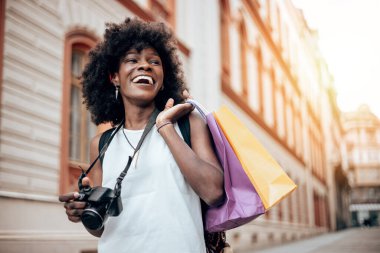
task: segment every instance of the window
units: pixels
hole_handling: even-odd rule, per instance
[[[230,33],[229,26],[231,22],[229,2],[228,0],[221,0],[220,3],[220,10],[221,16],[220,14],[221,35],[220,40],[221,38],[221,43],[222,51],[221,49],[222,69],[222,82],[225,82],[230,83],[230,49]]]
[[[283,44],[282,37],[282,22],[280,10],[278,6],[276,6],[276,11],[277,25],[276,23],[277,32],[278,42],[277,40],[278,46],[281,50],[282,48],[282,42]]]
[[[307,189],[306,184],[303,184],[301,188],[299,188],[303,190],[298,190],[303,193],[302,195],[303,200],[303,204],[304,210],[302,212],[303,216],[304,214],[304,219],[303,219],[305,224],[309,224],[309,214],[308,210],[309,210],[308,202],[309,196],[308,198],[308,193]]]
[[[257,75],[258,77],[258,65],[255,52],[256,48],[251,48],[249,51],[247,61],[247,76],[249,92],[248,93],[248,100],[249,104],[252,108],[256,114],[258,114],[260,109],[260,100],[259,91],[260,93],[258,80]]]
[[[286,136],[287,134],[287,142],[290,147],[293,148],[294,144],[294,131],[293,126],[293,113],[292,108],[290,103],[289,102],[285,105],[286,111],[286,122],[287,126],[286,127],[287,131]]]
[[[281,201],[278,205],[278,219],[279,221],[283,221],[283,204]]]
[[[268,0],[264,1],[266,2],[266,17],[265,15],[266,20],[265,21],[267,25],[269,30],[271,31],[273,30],[272,23],[272,12],[271,14],[272,10],[272,4],[274,3],[270,2],[273,0]]]
[[[319,227],[321,226],[320,213],[320,204],[319,197],[314,191],[313,195],[314,211],[314,225]]]
[[[263,114],[263,100],[262,102],[263,94],[262,96],[263,90],[263,75],[264,65],[262,53],[260,46],[257,49],[257,74],[258,92],[259,110],[260,114]]]
[[[294,214],[293,201],[294,195],[292,195],[287,198],[288,202],[288,207],[289,217],[288,215],[289,219],[289,222],[293,222],[294,220]],[[290,178],[292,177],[290,176],[292,175],[288,174]]]
[[[86,63],[88,60],[88,53],[91,48],[95,46],[96,39],[84,31],[76,31],[68,34],[65,43],[64,77],[62,107],[62,123],[61,146],[61,167],[60,190],[62,192],[73,191],[77,186],[77,179],[81,172],[80,167],[84,169],[88,168],[89,158],[89,141],[97,132],[97,127],[91,121],[90,115],[83,104],[81,83],[79,79]]]
[[[283,87],[276,89],[275,97],[276,103],[276,115],[277,129],[277,133],[282,140],[285,136],[285,122],[284,113],[285,115],[284,108],[284,96]]]
[[[158,22],[159,21],[164,22],[171,26],[174,31],[175,29],[175,1],[173,0],[150,0],[149,4],[149,8],[154,15]]]
[[[242,91],[242,99],[247,100],[249,92],[248,89],[249,86],[247,74],[248,69],[247,62],[247,57],[249,57],[248,50],[249,44],[248,46],[248,41],[246,27],[244,21],[243,19],[240,23],[240,28],[239,26],[241,38],[240,39],[240,50],[241,54],[240,57],[241,63]]]
[[[375,144],[376,146],[376,129],[367,129],[367,143],[370,144]]]
[[[89,163],[89,141],[96,133],[96,126],[91,121],[90,115],[82,101],[82,91],[80,81],[81,74],[87,61],[87,54],[85,50],[75,48],[75,44],[72,51],[71,72],[71,81],[70,104],[70,117],[69,146],[69,157],[70,163]]]
[[[263,95],[264,119],[267,125],[271,127],[275,126],[274,125],[274,120],[273,95],[273,81],[274,81],[272,77],[273,70],[271,69],[270,71],[266,71],[264,74],[263,79]]]

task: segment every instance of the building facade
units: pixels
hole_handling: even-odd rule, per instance
[[[318,233],[336,229],[337,217],[341,216],[335,206],[336,191],[334,174],[335,168],[341,166],[340,143],[342,132],[339,120],[339,111],[336,106],[335,97],[330,95],[333,91],[332,79],[317,47],[317,33],[309,29],[301,12],[294,7],[290,1],[262,1],[232,0],[230,1],[221,1],[222,61],[222,81],[223,101],[235,110],[298,185],[298,190],[266,214],[249,225],[231,231],[229,235],[232,244],[241,252],[249,251],[249,249],[298,239]]]
[[[343,121],[345,132],[345,142],[347,150],[349,167],[349,179],[352,185],[351,194],[351,203],[350,207],[352,222],[352,226],[378,226],[380,223],[380,121],[370,110],[367,106],[363,105],[355,112],[347,113],[343,114]]]
[[[88,141],[91,136],[104,130],[107,126],[94,126],[81,102],[81,88],[77,78],[86,62],[88,51],[101,39],[106,22],[120,22],[127,17],[136,16],[145,20],[165,21],[175,33],[190,93],[207,108],[213,110],[225,103],[240,117],[298,185],[298,190],[264,215],[251,223],[228,232],[228,240],[236,252],[244,252],[252,249],[294,240],[335,229],[342,207],[337,207],[334,200],[340,191],[336,186],[335,174],[344,164],[339,149],[341,131],[331,78],[318,52],[315,32],[309,29],[302,15],[289,0],[191,0],[116,0],[112,1],[92,0],[7,0],[1,2],[0,17],[2,21],[0,30],[1,62],[0,193],[0,248],[8,252],[96,252],[96,239],[87,234],[82,225],[68,222],[62,206],[56,199],[59,194],[75,189],[80,168],[88,167]]]
[[[329,211],[330,227],[331,230],[337,230],[344,229],[350,226],[351,222],[350,215],[347,211],[349,209],[350,199],[350,186],[347,175],[348,175],[347,155],[344,151],[345,147],[343,139],[345,133],[341,121],[340,122],[341,114],[337,105],[336,98],[337,94],[332,86],[326,85],[324,90],[326,91],[322,97],[322,104],[321,113],[323,116],[322,124],[324,136],[324,150],[326,158],[326,169],[328,174],[327,183],[329,191],[328,200]],[[331,84],[332,77],[327,70],[327,66],[321,58],[320,61],[319,67],[324,70],[322,72],[322,83],[327,84]]]

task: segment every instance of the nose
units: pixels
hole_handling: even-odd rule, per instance
[[[149,71],[153,70],[152,69],[150,65],[147,61],[141,61],[141,63],[138,67],[138,70]]]

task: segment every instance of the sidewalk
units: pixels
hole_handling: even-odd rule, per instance
[[[329,233],[308,239],[267,249],[251,251],[254,253],[380,253],[380,226],[375,228],[355,228],[344,230],[340,232]]]

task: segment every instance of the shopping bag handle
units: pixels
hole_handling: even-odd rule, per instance
[[[209,113],[200,103],[192,99],[188,99],[187,98],[186,103],[189,103],[193,105],[199,112],[206,122],[206,115],[210,114]]]

